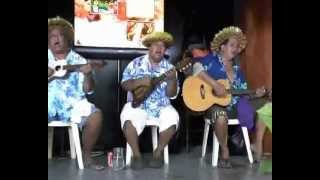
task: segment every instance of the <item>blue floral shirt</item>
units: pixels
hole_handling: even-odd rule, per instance
[[[208,54],[208,55],[201,59],[200,61],[204,68],[211,77],[216,80],[223,79],[228,79],[227,74],[224,68],[222,58],[219,54]],[[231,85],[233,90],[243,90],[247,89],[247,83],[241,70],[239,65],[233,65],[233,72],[234,70],[233,78],[233,82]],[[227,110],[231,110],[235,104],[237,104],[240,98],[239,96],[232,96],[232,98],[231,102],[227,108]]]
[[[66,75],[66,77],[62,79],[55,79],[48,83],[48,120],[59,120],[68,121],[70,118],[72,108],[75,103],[86,98],[84,93],[83,88],[84,75],[79,72],[71,72]],[[83,64],[87,62],[84,58],[75,52],[71,50],[66,57],[67,64]],[[51,51],[48,48],[48,67],[55,59]]]
[[[151,65],[149,61],[149,57],[148,55],[144,55],[134,59],[128,64],[123,73],[122,82],[132,79],[137,79],[145,77],[143,76],[157,77],[161,75],[170,69],[174,67],[173,65],[169,63],[166,59],[162,59],[160,63],[156,67]],[[160,84],[157,87],[152,93],[139,107],[145,110],[146,110],[147,114],[154,117],[158,118],[159,117],[161,108],[165,107],[171,104],[170,102],[170,98],[166,95],[166,88],[167,84],[165,81]],[[130,99],[127,100],[130,101]]]

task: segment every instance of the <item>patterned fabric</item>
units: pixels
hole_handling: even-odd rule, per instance
[[[132,79],[137,79],[145,77],[143,76],[157,77],[161,75],[170,69],[174,67],[173,65],[169,63],[166,59],[162,59],[160,63],[156,66],[152,66],[150,62],[149,61],[149,55],[145,55],[140,57],[136,58],[128,64],[123,73],[122,82]],[[163,108],[169,105],[170,105],[170,99],[166,94],[166,88],[167,84],[165,81],[158,85],[157,87],[152,93],[140,106],[140,108],[145,109],[148,114],[154,117],[158,118],[161,108]],[[130,97],[127,101],[131,101]]]
[[[55,120],[69,121],[71,116],[71,112],[75,104],[80,101],[85,99],[85,94],[83,90],[83,86],[84,76],[81,72],[69,72],[65,78],[52,80],[48,85],[48,121]],[[68,54],[66,58],[67,64],[80,64],[87,63],[85,59],[75,52],[71,50]],[[55,59],[51,51],[48,48],[48,67],[50,67],[52,63]]]
[[[198,61],[202,64],[203,67],[212,78],[216,80],[223,79],[228,79],[227,74],[224,68],[222,58],[219,54],[208,54],[208,55],[202,58],[198,59],[195,60]],[[240,69],[239,65],[233,65],[234,76],[233,78],[232,89],[237,90],[243,90],[247,89],[247,83],[241,70]],[[239,96],[232,96],[232,99],[230,104],[227,108],[228,111],[231,111],[235,104],[237,104],[240,98]],[[200,65],[198,64],[200,63],[195,63],[196,66]],[[199,67],[197,67],[193,69],[199,69]]]

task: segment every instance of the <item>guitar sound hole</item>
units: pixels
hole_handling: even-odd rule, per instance
[[[56,66],[55,69],[57,71],[61,69],[61,66]]]
[[[205,93],[204,86],[205,85],[201,84],[200,89],[200,94],[202,99],[205,99]]]
[[[216,96],[216,95],[213,89],[212,90],[212,94]]]

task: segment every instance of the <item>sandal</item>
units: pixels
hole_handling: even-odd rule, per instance
[[[220,161],[219,159],[218,166],[220,168],[224,168],[228,169],[232,168],[232,166],[229,160],[227,159],[221,159]]]

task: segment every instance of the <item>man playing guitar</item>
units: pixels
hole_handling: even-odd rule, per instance
[[[238,65],[234,65],[233,62],[234,58],[244,49],[247,43],[246,38],[239,27],[231,27],[223,28],[223,30],[216,34],[211,44],[211,49],[214,53],[210,53],[204,45],[198,44],[193,44],[189,45],[188,50],[190,50],[195,61],[193,68],[193,74],[195,75],[212,87],[215,95],[221,97],[226,96],[228,92],[223,84],[219,83],[218,80],[223,79],[228,79],[231,89],[236,90],[242,90],[247,89],[247,83],[244,78],[244,76]],[[221,158],[218,163],[218,167],[225,168],[231,168],[231,165],[229,161],[229,150],[227,144],[228,127],[227,120],[229,118],[236,118],[237,114],[236,109],[236,105],[241,97],[238,96],[232,96],[231,101],[228,106],[213,105],[211,108],[206,111],[206,115],[216,124],[214,129],[222,151]],[[252,97],[262,97],[265,93],[265,88],[258,88]]]

